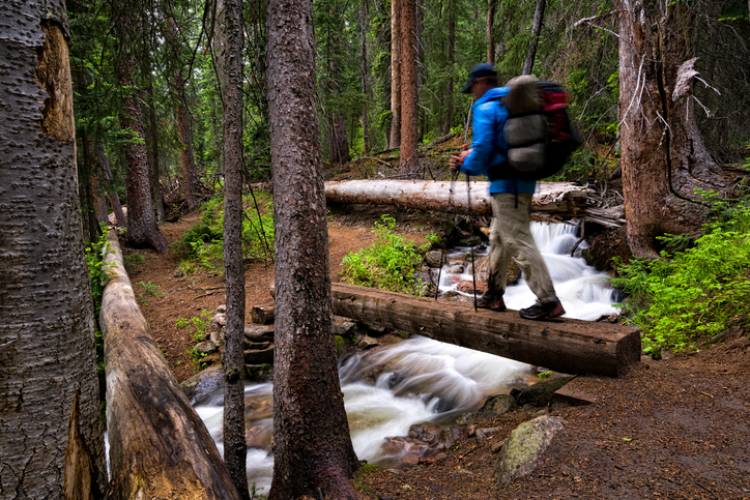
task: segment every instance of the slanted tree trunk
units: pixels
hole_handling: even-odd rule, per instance
[[[132,30],[138,28],[132,17],[133,6],[117,2],[114,13],[115,27],[119,43],[115,65],[118,84],[127,90],[122,99],[120,114],[121,126],[133,133],[134,139],[123,146],[127,166],[126,187],[128,210],[127,225],[128,229],[127,238],[129,243],[135,246],[149,246],[161,253],[167,252],[167,242],[158,228],[152,199],[151,178],[146,147],[142,112],[135,92],[131,90],[135,81],[132,73],[138,66],[135,59],[136,41]]]
[[[197,498],[211,500],[240,499],[212,439],[171,372],[165,359],[150,334],[148,325],[138,306],[131,282],[124,267],[123,259],[116,233],[110,230],[104,268],[109,278],[103,294],[100,323],[104,332],[107,388],[107,419],[110,444],[111,478],[111,499],[161,498],[166,499]]]
[[[449,75],[445,85],[443,101],[444,105],[443,119],[441,125],[441,133],[448,134],[453,124],[454,108],[454,80],[453,76],[455,63],[456,33],[456,11],[455,0],[447,0],[446,8],[448,19],[447,47],[446,56],[447,64]]]
[[[249,497],[246,470],[246,448],[244,422],[244,385],[242,379],[244,364],[243,349],[245,306],[245,290],[242,248],[242,174],[243,98],[242,89],[243,21],[241,0],[218,0],[218,23],[216,37],[219,44],[219,65],[223,96],[224,192],[224,255],[227,304],[224,357],[223,361],[225,377],[223,434],[224,438],[224,458],[234,483],[243,498]]]
[[[0,497],[6,498],[50,498],[87,499],[102,498],[106,484],[91,295],[83,251],[81,215],[78,193],[73,96],[65,3],[61,0],[27,0],[4,3],[0,47],[0,142],[3,146],[0,161],[0,344]]]
[[[390,54],[391,90],[390,96],[391,116],[389,139],[388,143],[390,148],[396,148],[400,146],[401,121],[400,122],[401,110],[401,71],[400,67],[401,59],[401,8],[400,4],[402,0],[391,0],[391,31]]]
[[[622,0],[618,2],[620,16],[619,50],[620,72],[621,165],[629,247],[635,256],[656,257],[655,237],[665,233],[685,233],[698,229],[706,214],[706,207],[701,204],[694,192],[696,188],[726,192],[729,187],[704,144],[695,120],[691,95],[692,81],[698,74],[695,68],[694,50],[691,45],[694,14],[688,4],[651,4]]]
[[[543,25],[545,6],[546,8],[546,0],[537,0],[532,27],[531,38],[528,49],[522,72],[524,74],[531,74],[533,70],[540,36]]]
[[[116,225],[124,227],[127,223],[127,219],[125,215],[117,192],[115,188],[114,180],[109,161],[107,157],[102,143],[97,141],[95,146],[97,158],[102,169],[107,185],[107,191],[114,214],[115,215]]]
[[[497,0],[488,0],[486,24],[486,36],[487,62],[494,65],[496,56],[495,51],[494,26],[495,14],[496,14]]]
[[[334,339],[331,333],[331,302],[326,215],[315,100],[314,55],[311,0],[270,0],[268,11],[268,92],[270,119],[274,207],[276,226],[275,242],[276,318],[273,384],[274,422],[274,472],[270,498],[283,500],[305,496],[344,499],[358,496],[349,480],[359,465],[352,447],[338,376]]]
[[[401,61],[400,65],[401,73],[401,106],[400,161],[399,168],[402,173],[415,174],[419,168],[419,160],[417,152],[418,136],[417,87],[417,64],[416,5],[415,0],[400,0]]]

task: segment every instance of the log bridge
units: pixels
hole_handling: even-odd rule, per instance
[[[470,305],[452,302],[443,302],[346,284],[333,284],[333,313],[359,321],[433,338],[437,340],[509,358],[566,373],[619,376],[640,360],[641,346],[640,333],[637,329],[616,324],[565,320],[550,322],[522,320],[515,311],[500,313],[484,310],[474,311]]]

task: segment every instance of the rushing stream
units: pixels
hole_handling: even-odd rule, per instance
[[[342,360],[339,370],[354,449],[360,459],[375,462],[391,459],[394,452],[382,446],[388,437],[405,436],[412,425],[436,419],[447,419],[462,412],[477,409],[488,396],[506,391],[509,385],[523,380],[532,372],[530,365],[420,337],[416,337],[394,345],[354,355]],[[594,321],[602,316],[617,313],[607,275],[587,266],[583,258],[569,256],[577,241],[575,225],[533,223],[532,228],[535,239],[543,254],[568,317]],[[245,391],[249,445],[247,460],[248,481],[261,493],[270,487],[273,459],[269,452],[272,432],[271,409],[271,383],[247,385]],[[196,409],[221,450],[222,394],[216,394],[200,402]],[[532,304],[536,298],[521,279],[518,284],[507,289],[505,299],[509,308],[518,309]],[[440,287],[442,292],[454,292],[458,282],[472,278],[456,271],[455,265],[443,269]],[[466,253],[467,249],[458,249],[452,256]]]

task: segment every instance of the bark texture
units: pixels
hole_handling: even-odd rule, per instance
[[[694,193],[696,188],[726,192],[730,187],[704,144],[694,116],[692,93],[692,82],[698,74],[695,68],[694,49],[691,44],[693,14],[686,3],[652,3],[633,0],[620,0],[618,4],[620,15],[620,30],[619,47],[620,71],[621,163],[628,243],[635,256],[656,257],[655,238],[664,233],[684,233],[698,230],[707,210]]]
[[[522,74],[531,74],[533,70],[540,36],[543,25],[544,15],[546,4],[546,0],[537,0],[532,26],[531,37],[527,53],[522,72]]]
[[[402,0],[391,0],[391,31],[390,54],[390,63],[391,83],[390,88],[391,118],[389,138],[389,148],[396,148],[400,146],[400,135],[401,129],[400,113],[401,103],[401,71],[400,67],[401,57],[401,29],[400,12],[401,8],[400,4]]]
[[[567,320],[553,323],[523,320],[513,311],[500,313],[484,310],[475,311],[467,304],[437,302],[433,299],[422,298],[339,283],[333,285],[333,314],[418,335],[426,335],[438,340],[568,373],[584,373],[611,376],[621,375],[640,359],[641,346],[639,329],[614,324]]]
[[[224,459],[233,482],[243,498],[249,498],[246,470],[246,448],[244,422],[244,386],[241,375],[244,368],[243,348],[245,307],[245,289],[242,247],[242,160],[243,149],[242,142],[243,130],[242,57],[244,44],[241,0],[218,0],[218,17],[219,69],[222,82],[223,102],[224,211],[224,257],[227,306],[224,357],[223,361],[225,378],[223,435],[224,439]]]
[[[356,494],[350,480],[358,465],[351,443],[338,376],[334,339],[331,333],[331,305],[326,214],[321,168],[315,100],[315,77],[299,79],[300,74],[315,75],[311,4],[310,0],[270,0],[267,19],[269,39],[268,54],[269,102],[276,229],[276,312],[274,367],[274,473],[270,498],[284,500],[305,495],[329,498],[355,498]]]
[[[145,139],[143,115],[135,92],[129,91],[123,95],[120,116],[121,126],[134,134],[135,140],[124,145],[123,149],[127,165],[126,188],[128,211],[127,224],[128,230],[127,237],[129,243],[135,246],[149,246],[161,253],[167,252],[167,243],[157,225],[152,195],[151,176]],[[118,83],[121,87],[128,89],[134,87],[135,79],[132,73],[138,68],[134,52],[137,45],[133,31],[139,25],[133,19],[133,6],[125,3],[115,2],[115,30],[117,34],[119,45],[115,64]]]
[[[240,499],[211,437],[179,385],[149,331],[149,327],[138,306],[130,280],[124,267],[121,249],[115,231],[109,231],[105,265],[109,280],[104,290],[100,321],[105,337],[106,378],[107,382],[107,424],[110,444],[111,498],[118,499],[158,498],[162,499]]]
[[[0,23],[0,217],[0,498],[99,498],[106,484],[93,329],[93,309],[83,253],[81,212],[79,204],[72,85],[64,1],[18,0],[4,2]]]
[[[400,72],[401,96],[400,119],[401,123],[400,144],[400,161],[399,168],[402,173],[415,174],[419,168],[419,160],[417,152],[418,138],[417,83],[417,59],[416,0],[400,0],[400,17],[401,53]]]

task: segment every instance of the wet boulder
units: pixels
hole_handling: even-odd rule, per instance
[[[205,369],[181,383],[181,386],[186,395],[194,405],[202,404],[208,401],[214,394],[223,390],[224,384],[224,375],[222,367],[219,364]]]

